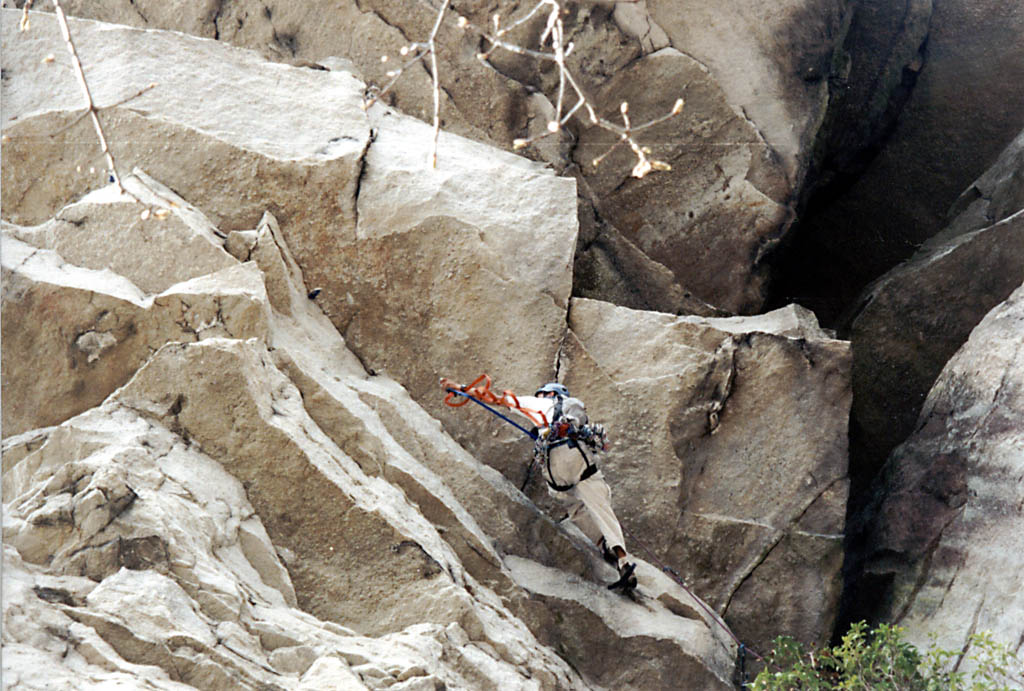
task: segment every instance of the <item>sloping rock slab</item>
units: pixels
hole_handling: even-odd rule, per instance
[[[554,176],[539,165],[454,136],[441,136],[440,147],[445,153],[435,170],[424,166],[431,149],[431,128],[409,117],[375,108],[370,114],[378,135],[368,152],[360,189],[356,235],[345,242],[331,236],[329,227],[318,231],[322,244],[334,243],[336,259],[306,262],[295,252],[309,286],[323,289],[317,300],[366,367],[373,372],[384,372],[400,382],[418,402],[441,419],[458,441],[474,440],[478,455],[500,466],[515,435],[505,433],[497,439],[484,430],[458,425],[442,403],[443,394],[436,383],[441,375],[468,383],[485,371],[505,387],[525,390],[553,377],[559,343],[564,335],[577,228],[574,181]]]
[[[847,419],[849,408],[849,344],[826,336],[809,312],[793,306],[758,317],[705,319],[636,311],[578,298],[572,304],[562,372],[571,392],[586,401],[591,418],[607,425],[613,444],[601,466],[612,487],[615,508],[627,531],[627,549],[643,557],[652,552],[683,574],[698,594],[713,604],[748,645],[765,648],[780,629],[816,643],[829,640],[839,598],[847,485]]]
[[[925,645],[933,633],[941,649],[966,650],[967,638],[974,632],[987,631],[1016,650],[1024,633],[1024,572],[1019,561],[1024,550],[1024,520],[1021,513],[1022,478],[1024,474],[1024,433],[1020,424],[1024,406],[1024,289],[1020,287],[984,318],[961,349],[946,365],[928,396],[912,436],[891,454],[877,487],[885,491],[863,516],[873,521],[867,540],[865,580],[875,586],[872,596],[876,614],[905,626],[911,641]]]
[[[655,678],[671,679],[673,663],[694,666],[690,676],[711,688],[725,682],[732,665],[732,646],[724,631],[704,615],[687,594],[655,572],[642,575],[642,586],[652,598],[680,604],[660,606],[653,601],[634,612],[631,624],[618,610],[631,605],[593,583],[615,578],[591,547],[584,546],[583,536],[566,535],[541,514],[499,474],[478,462],[440,431],[440,426],[391,379],[381,376],[369,377],[336,355],[345,345],[306,297],[300,275],[272,222],[261,226],[252,256],[268,276],[268,286],[280,286],[290,275],[292,300],[274,316],[289,312],[291,327],[279,320],[273,335],[275,361],[297,385],[310,416],[368,476],[382,478],[400,488],[432,525],[437,526],[471,578],[493,590],[542,642],[558,651],[587,677],[613,687],[637,674],[633,667],[600,665],[624,644],[651,663],[646,670]],[[570,595],[547,600],[546,607],[535,607],[536,593],[552,587],[523,576],[509,565],[513,555],[521,555],[517,563],[538,563],[535,569],[547,569]],[[305,344],[295,333],[323,334],[316,343]],[[581,629],[579,620],[597,616],[600,626]],[[580,648],[565,648],[563,640],[582,635]],[[269,289],[275,309],[282,304],[279,288]],[[651,616],[663,623],[647,621]]]
[[[220,249],[220,253],[234,266],[176,284],[155,295],[145,295],[134,283],[111,271],[76,267],[52,250],[35,248],[10,236],[5,228],[3,239],[3,431],[6,436],[44,425],[56,424],[95,405],[130,378],[156,348],[168,341],[191,341],[220,334],[243,338],[266,335],[268,306],[261,276],[254,265],[240,265]]]

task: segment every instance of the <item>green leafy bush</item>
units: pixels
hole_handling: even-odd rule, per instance
[[[882,624],[871,631],[865,622],[854,623],[837,646],[812,651],[790,637],[779,637],[766,661],[766,666],[749,687],[755,691],[839,690],[848,691],[1007,691],[1024,689],[1024,663],[1004,645],[995,641],[988,632],[971,635],[966,652],[940,649],[933,643],[924,654],[903,638],[904,630],[898,626]]]

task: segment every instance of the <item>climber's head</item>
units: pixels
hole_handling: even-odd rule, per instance
[[[535,396],[543,398],[551,397],[568,398],[570,394],[566,386],[556,382],[550,382],[541,387],[535,392]]]

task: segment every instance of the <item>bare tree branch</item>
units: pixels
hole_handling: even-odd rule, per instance
[[[481,61],[487,61],[496,49],[539,60],[555,62],[558,72],[558,88],[555,97],[555,117],[547,125],[546,131],[527,139],[514,139],[512,149],[521,149],[558,132],[583,108],[591,124],[616,135],[618,139],[606,152],[593,160],[593,165],[597,165],[621,144],[626,143],[638,159],[631,175],[641,178],[651,171],[672,169],[668,163],[650,158],[651,151],[637,142],[635,134],[664,122],[681,113],[684,99],[679,98],[669,113],[636,126],[632,125],[628,113],[628,104],[622,103],[623,126],[598,116],[590,98],[586,95],[566,63],[574,48],[573,42],[566,43],[562,17],[566,0],[537,0],[536,4],[518,18],[503,26],[500,14],[491,16],[492,30],[475,27],[463,16],[458,17],[457,25],[460,29],[472,31],[488,41],[489,47],[477,56]],[[402,49],[402,55],[412,54],[412,59],[398,69],[387,74],[392,78],[383,89],[366,101],[363,108],[369,108],[388,92],[407,69],[430,55],[434,97],[434,144],[430,160],[432,167],[436,167],[438,138],[440,129],[440,83],[436,55],[436,39],[451,1],[445,0],[437,10],[437,16],[428,40]],[[544,30],[540,38],[540,50],[525,47],[509,39],[510,34],[544,12],[547,16]],[[575,102],[567,108],[567,100],[570,96]]]
[[[548,124],[548,131],[529,139],[518,139],[513,142],[514,149],[522,148],[556,132],[581,108],[585,108],[590,122],[596,126],[616,134],[620,139],[603,154],[592,160],[593,165],[597,166],[622,143],[626,143],[637,157],[637,162],[632,171],[632,176],[641,178],[653,170],[671,170],[670,164],[649,158],[650,150],[640,145],[633,137],[635,133],[662,123],[680,113],[684,103],[683,99],[678,99],[670,113],[636,126],[632,126],[628,113],[628,103],[622,103],[620,110],[624,124],[620,126],[598,116],[591,102],[566,65],[565,59],[571,52],[573,44],[564,47],[564,27],[561,20],[562,6],[559,0],[539,0],[538,4],[524,17],[514,22],[507,28],[499,30],[497,17],[495,17],[495,32],[483,35],[492,45],[491,50],[479,57],[485,60],[496,47],[515,53],[555,62],[559,71],[559,87],[556,105],[556,119]],[[552,52],[548,53],[526,49],[503,39],[510,29],[522,24],[526,18],[533,16],[540,7],[550,7],[547,24],[541,39],[541,46],[550,41]],[[566,82],[571,87],[577,100],[566,116],[562,116]]]
[[[437,160],[437,150],[440,131],[440,87],[439,74],[436,56],[436,50],[435,39],[443,21],[444,16],[450,4],[450,0],[444,0],[427,43],[431,61],[431,68],[433,84],[434,110],[433,115],[433,144],[430,162],[432,168],[436,168]]]
[[[58,0],[53,0],[57,20],[72,63],[72,67],[87,102],[87,112],[82,116],[88,115],[91,120],[103,153],[106,158],[111,179],[116,185],[120,193],[138,202],[140,201],[123,186],[114,158],[98,116],[100,110],[93,98],[64,12]],[[30,27],[29,11],[35,0],[27,0],[24,6],[20,26],[20,31],[28,31]],[[110,107],[115,107],[136,98],[155,86],[151,84],[142,90]],[[69,127],[77,123],[82,118],[77,118]],[[46,60],[51,62],[51,56],[47,56]]]
[[[436,57],[436,45],[435,40],[442,25],[445,14],[450,6],[451,0],[445,0],[437,12],[437,16],[431,32],[426,42],[417,42],[402,48],[401,52],[402,56],[412,55],[412,58],[396,70],[389,71],[387,75],[391,78],[384,88],[376,92],[363,103],[363,110],[368,109],[380,100],[394,85],[405,72],[409,68],[429,56],[431,64],[430,70],[432,78],[433,103],[433,145],[429,160],[431,167],[436,169],[438,143],[440,132],[440,83],[439,70]],[[382,61],[387,61],[387,56],[382,56]]]

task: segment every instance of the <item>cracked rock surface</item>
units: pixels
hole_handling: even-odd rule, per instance
[[[580,185],[620,186],[615,180],[559,177],[538,163],[444,132],[438,169],[425,168],[431,128],[390,108],[359,109],[364,83],[337,63],[329,70],[267,62],[254,52],[191,36],[74,20],[74,31],[98,102],[112,103],[157,80],[141,97],[102,113],[135,203],[90,173],[97,152],[77,119],[80,101],[73,78],[39,57],[63,49],[55,30],[35,14],[29,34],[17,34],[18,12],[4,11],[3,453],[5,572],[4,673],[27,689],[76,675],[100,686],[133,677],[154,688],[329,688],[340,680],[354,688],[676,688],[732,688],[737,650],[727,624],[758,649],[782,629],[812,643],[827,640],[834,615],[845,506],[849,347],[822,332],[811,314],[796,308],[734,319],[680,291],[673,294],[708,316],[682,317],[571,297],[580,231],[577,202]],[[612,433],[614,448],[602,461],[634,555],[642,596],[634,602],[604,588],[617,574],[537,482],[518,491],[531,450],[517,430],[443,406],[438,375],[469,381],[483,371],[520,392],[557,377],[567,382]],[[769,217],[785,207],[746,176],[759,136],[707,80],[694,84],[717,114],[708,131],[724,128],[751,143],[713,180]],[[632,58],[622,46],[622,70],[668,62],[703,80],[701,66],[670,47]],[[660,569],[662,560],[683,575],[710,609]],[[609,27],[591,22],[587,40],[607,40]],[[217,7],[217,27],[242,7]],[[33,184],[38,169],[53,170],[45,185]],[[619,234],[616,247],[648,241]],[[627,183],[616,194],[650,194]]]
[[[673,169],[632,178],[635,155],[624,145],[593,166],[616,140],[582,119],[512,155],[510,141],[544,133],[555,116],[559,71],[528,56],[493,51],[455,22],[459,14],[484,27],[498,10],[506,23],[532,5],[456,1],[437,37],[442,115],[438,166],[430,169],[432,89],[429,61],[414,65],[382,101],[364,111],[364,99],[400,62],[400,49],[430,33],[437,9],[412,0],[173,2],[153,0],[66,1],[78,50],[131,201],[112,189],[53,15],[33,12],[31,31],[18,32],[20,12],[3,9],[2,328],[4,607],[4,682],[14,688],[69,686],[169,688],[728,688],[737,683],[735,634],[755,651],[783,632],[817,645],[834,637],[842,567],[848,588],[838,623],[865,617],[900,621],[921,644],[933,629],[945,648],[959,648],[974,629],[1020,644],[1020,584],[1012,560],[1020,529],[1019,340],[1023,195],[1021,136],[962,194],[931,237],[948,202],[1020,129],[1020,3],[954,0],[570,3],[561,17],[573,49],[567,59],[601,116],[639,124],[686,100],[680,115],[643,131],[639,141]],[[482,372],[519,393],[554,379],[566,383],[610,433],[612,449],[598,457],[637,566],[641,597],[632,602],[602,587],[616,576],[537,475],[524,484],[531,443],[517,430],[475,408],[446,408],[438,376],[469,382]],[[823,322],[851,325],[852,345],[821,329],[811,313],[793,306],[759,315],[767,296],[821,302]],[[517,29],[516,41],[536,44],[547,18],[541,13]],[[883,193],[873,225],[846,211]],[[853,299],[867,280],[914,250],[918,253]]]

